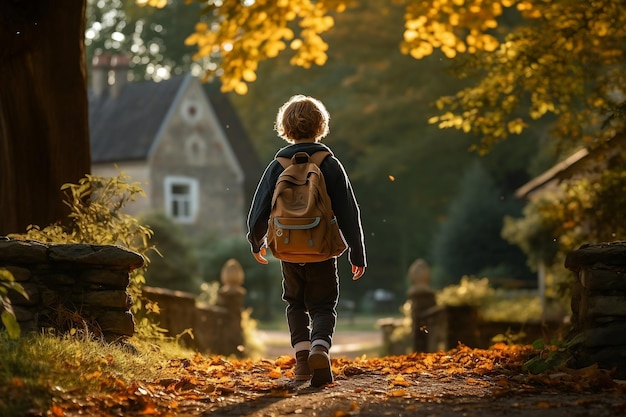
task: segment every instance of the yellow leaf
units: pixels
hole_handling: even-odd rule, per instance
[[[248,82],[254,82],[257,78],[256,74],[254,71],[247,69],[243,71],[243,79]]]
[[[397,390],[390,391],[388,394],[388,396],[393,397],[402,397],[406,396],[407,393],[406,390],[402,389],[395,389]]]
[[[167,0],[136,0],[136,4],[143,7],[144,6],[148,5],[152,7],[158,8],[162,8],[166,6],[167,4]]]
[[[406,387],[412,384],[401,375],[397,375],[391,382],[392,386],[402,386]]]
[[[238,82],[240,83],[237,83],[234,89],[237,94],[244,95],[248,92],[248,88],[247,84],[243,82]]]
[[[291,42],[290,47],[293,50],[298,50],[303,44],[302,40],[300,39],[295,39]]]
[[[276,367],[275,369],[270,372],[269,372],[268,376],[273,379],[277,379],[282,377],[282,372],[280,367]]]

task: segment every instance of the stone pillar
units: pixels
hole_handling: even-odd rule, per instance
[[[573,329],[568,339],[581,341],[571,348],[574,358],[572,366],[583,367],[596,364],[603,369],[615,369],[615,378],[626,379],[626,242],[611,242],[584,246],[567,254],[564,266],[576,274],[571,300]]]
[[[227,311],[228,323],[226,323],[227,332],[224,332],[223,343],[222,348],[224,352],[242,352],[244,341],[241,323],[243,303],[246,291],[243,285],[245,275],[241,264],[235,259],[230,258],[224,265],[221,270],[221,279],[222,285],[218,292],[218,296],[217,305],[223,308]]]
[[[411,302],[411,313],[413,341],[413,350],[417,352],[426,352],[428,348],[428,334],[425,321],[423,320],[422,313],[436,305],[436,299],[434,290],[430,287],[431,273],[429,265],[422,259],[417,259],[411,265],[408,272],[408,278],[409,284],[408,297]]]

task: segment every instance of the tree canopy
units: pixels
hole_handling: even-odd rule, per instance
[[[476,76],[476,83],[438,101],[440,113],[429,120],[444,128],[454,128],[477,135],[481,139],[475,149],[483,151],[512,134],[519,134],[535,119],[550,115],[555,117],[554,131],[566,146],[572,143],[591,143],[611,137],[624,127],[623,113],[626,78],[623,74],[623,62],[626,49],[626,16],[622,11],[626,2],[610,0],[587,1],[573,0],[442,0],[434,2],[415,0],[389,0],[405,7],[404,33],[398,44],[402,52],[419,60],[438,51],[449,58],[460,58],[459,76]],[[196,0],[206,6],[204,12],[209,19],[198,23],[186,43],[197,47],[195,59],[206,59],[205,78],[220,76],[224,90],[246,94],[249,83],[256,81],[258,63],[291,50],[291,64],[306,67],[326,64],[328,44],[321,36],[333,27],[336,15],[359,4],[359,0],[281,0],[277,1],[257,0]],[[163,6],[168,2],[161,0],[136,0],[140,4]]]

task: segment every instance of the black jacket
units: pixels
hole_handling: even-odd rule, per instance
[[[320,143],[303,142],[290,145],[279,150],[275,156],[290,158],[297,152],[303,151],[312,154],[321,150],[330,151],[331,155],[324,159],[320,166],[332,204],[332,208],[340,228],[348,245],[348,256],[351,264],[357,266],[366,266],[366,258],[363,233],[359,208],[348,177],[340,161],[332,155],[332,151],[326,146]],[[266,168],[260,180],[256,190],[248,217],[248,232],[247,237],[252,247],[252,252],[258,252],[265,241],[271,207],[271,202],[276,182],[283,168],[275,158]]]

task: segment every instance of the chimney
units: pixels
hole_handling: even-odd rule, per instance
[[[106,90],[108,85],[108,79],[110,67],[110,58],[109,54],[105,53],[101,53],[94,56],[92,60],[92,89],[94,93],[97,97],[101,96]]]
[[[125,84],[128,82],[128,78],[130,66],[130,57],[125,54],[117,54],[113,55],[110,61],[110,67],[113,71],[114,75],[113,80],[114,80],[110,88],[110,96],[114,98],[119,96],[120,93]]]

